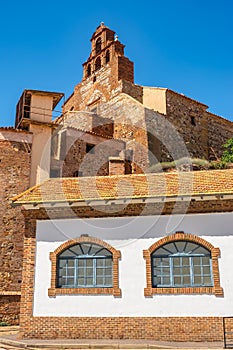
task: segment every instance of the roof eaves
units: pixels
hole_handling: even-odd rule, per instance
[[[23,205],[30,206],[30,209],[38,209],[38,205],[41,208],[52,208],[61,207],[62,203],[68,205],[72,207],[78,206],[101,205],[125,204],[130,203],[144,203],[144,204],[157,202],[158,203],[164,202],[193,201],[207,201],[213,199],[225,199],[226,196],[229,199],[233,199],[233,193],[225,193],[203,193],[191,195],[192,194],[179,194],[178,196],[174,194],[169,195],[145,196],[140,197],[138,196],[126,197],[116,198],[110,197],[102,198],[74,199],[60,200],[38,201],[18,201],[17,203],[13,203],[13,206],[19,206]]]

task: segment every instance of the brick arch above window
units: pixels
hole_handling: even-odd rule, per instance
[[[148,297],[158,294],[212,294],[216,296],[223,296],[223,290],[220,284],[219,268],[218,263],[218,259],[220,256],[220,249],[215,247],[210,243],[202,238],[194,235],[182,232],[176,232],[175,234],[167,236],[159,240],[150,246],[148,249],[143,251],[143,256],[146,262],[146,281],[147,285],[144,291],[144,295]],[[151,254],[164,245],[170,243],[178,241],[187,241],[192,242],[204,247],[210,252],[211,256],[212,264],[213,286],[189,287],[152,287],[152,269]]]
[[[74,295],[78,294],[85,295],[100,295],[105,294],[112,295],[116,297],[121,297],[121,290],[119,287],[119,260],[121,257],[121,253],[117,250],[107,243],[99,239],[93,237],[85,236],[78,237],[80,238],[67,241],[60,245],[55,251],[50,253],[51,267],[51,286],[48,291],[48,295],[51,297],[55,297],[57,295]],[[57,288],[57,273],[58,265],[57,267],[58,259],[59,255],[64,251],[70,247],[71,247],[76,245],[80,243],[90,243],[98,245],[106,249],[111,252],[112,256],[112,287],[88,288],[90,287],[76,288]]]

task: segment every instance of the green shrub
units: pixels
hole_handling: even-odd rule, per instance
[[[6,323],[8,322],[3,321],[1,323],[0,321],[0,326],[10,326],[10,324]]]
[[[233,138],[229,138],[231,139],[228,139],[224,145],[223,144],[224,151],[222,155],[221,160],[224,163],[233,163]]]

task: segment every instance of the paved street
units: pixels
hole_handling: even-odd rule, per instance
[[[123,350],[136,349],[144,350],[149,349],[192,350],[218,350],[223,349],[223,345],[221,342],[215,343],[183,343],[159,342],[143,340],[122,340],[118,339],[114,340],[106,340],[88,339],[84,340],[78,339],[43,340],[37,339],[23,340],[19,339],[18,335],[19,327],[15,326],[10,327],[0,327],[0,350],[26,350],[24,349],[32,350],[46,350],[50,349],[61,350],[78,350],[85,349],[106,350],[119,349]]]

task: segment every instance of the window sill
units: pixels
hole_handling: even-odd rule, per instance
[[[48,291],[48,296],[51,297],[55,297],[58,295],[112,295],[115,297],[121,297],[121,289],[119,288],[108,288],[110,287],[104,288],[105,287],[101,288],[49,288]]]
[[[224,294],[223,295],[223,290],[221,287],[215,288],[217,287],[182,287],[178,288],[172,287],[167,287],[161,288],[145,288],[144,291],[144,295],[147,297],[151,297],[154,295],[176,295],[181,294],[179,295],[190,294],[203,294],[214,295],[218,297],[222,297]]]

